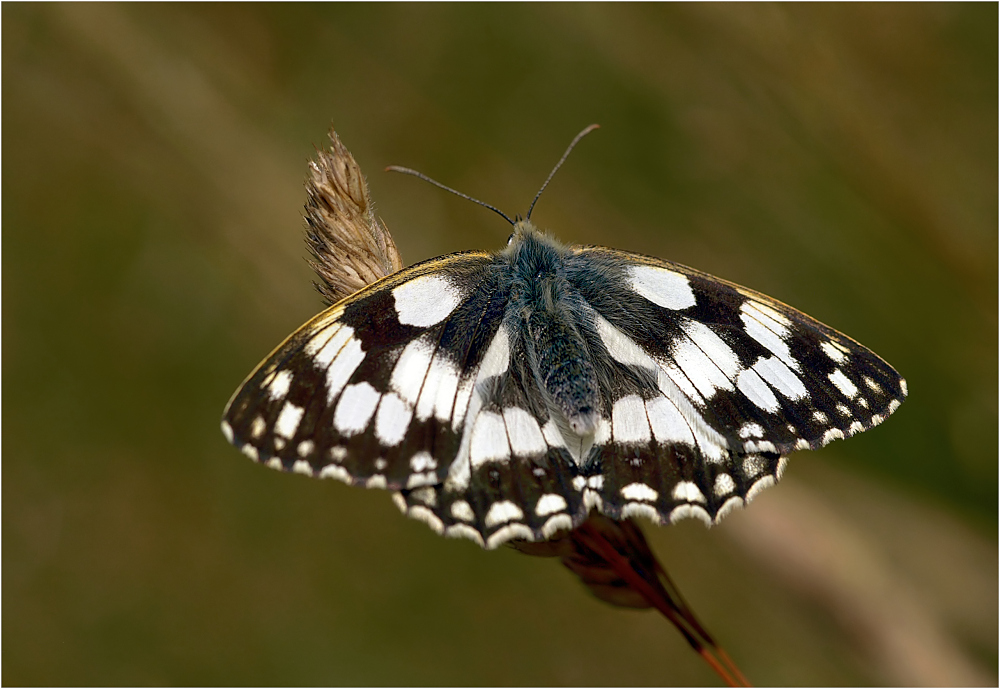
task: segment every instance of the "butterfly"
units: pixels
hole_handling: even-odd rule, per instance
[[[817,448],[881,424],[907,396],[906,382],[889,364],[851,338],[770,297],[673,262],[604,247],[564,245],[532,224],[529,211],[524,220],[515,219],[508,245],[497,252],[468,251],[435,258],[395,272],[337,302],[292,333],[247,378],[225,408],[221,431],[249,458],[273,468],[390,491],[400,510],[446,536],[469,538],[489,550],[513,539],[544,540],[579,526],[593,509],[615,520],[639,515],[659,524],[692,517],[712,525],[779,479],[791,451]]]

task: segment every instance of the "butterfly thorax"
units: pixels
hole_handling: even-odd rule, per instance
[[[507,317],[518,321],[512,331],[522,333],[523,347],[530,369],[550,411],[556,412],[572,432],[580,436],[592,434],[601,416],[602,408],[598,383],[591,352],[583,331],[588,327],[585,321],[587,311],[584,299],[565,277],[565,261],[570,251],[556,241],[541,233],[528,221],[517,222],[509,245],[502,255],[508,260],[513,275]]]

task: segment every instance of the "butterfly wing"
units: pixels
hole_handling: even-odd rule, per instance
[[[811,449],[874,427],[892,413],[906,396],[906,383],[891,366],[865,347],[799,311],[766,296],[675,263],[601,247],[578,247],[567,263],[568,277],[594,311],[590,317],[607,415],[599,427],[583,473],[601,500],[602,512],[615,518],[639,513],[659,522],[694,516],[711,523],[776,480],[783,469],[786,454],[797,449]]]
[[[273,351],[246,380],[227,405],[222,421],[223,434],[249,457],[272,467],[374,487],[410,489],[441,482],[460,444],[462,425],[480,363],[500,324],[506,300],[502,270],[490,253],[470,252],[434,259],[398,272],[355,293],[307,322]]]

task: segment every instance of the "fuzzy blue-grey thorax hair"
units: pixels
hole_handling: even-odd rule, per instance
[[[510,332],[521,333],[528,366],[538,386],[544,393],[547,406],[577,435],[593,434],[602,413],[600,394],[591,348],[586,334],[593,329],[593,323],[588,319],[586,302],[567,278],[564,261],[570,253],[569,249],[541,232],[528,221],[519,221],[515,225],[509,244],[502,254],[509,262],[512,280],[507,316],[511,326]]]

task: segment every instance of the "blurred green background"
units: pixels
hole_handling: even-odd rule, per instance
[[[398,513],[386,494],[274,472],[253,464],[224,442],[217,423],[228,396],[270,348],[319,309],[302,240],[305,165],[332,122],[369,177],[373,198],[408,263],[460,249],[501,247],[510,228],[491,213],[410,178],[380,172],[388,164],[409,165],[512,213],[521,213],[571,137],[592,121],[603,127],[582,143],[542,198],[533,219],[567,242],[607,244],[676,260],[774,295],[856,338],[886,358],[908,379],[911,397],[884,426],[816,453],[796,454],[782,483],[711,531],[694,522],[645,531],[692,606],[753,682],[764,685],[997,684],[998,65],[997,4],[787,5],[5,5],[2,9],[3,105],[3,684],[406,685],[712,685],[718,681],[661,616],[612,608],[593,599],[557,563],[441,538]]]

